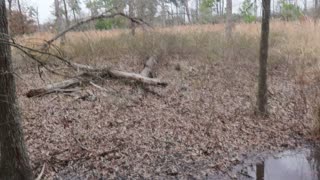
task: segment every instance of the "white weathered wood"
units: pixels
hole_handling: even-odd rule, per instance
[[[169,84],[158,79],[151,78],[143,76],[139,74],[134,73],[130,73],[121,71],[113,70],[109,70],[108,72],[111,76],[119,78],[129,79],[130,80],[135,80],[135,81],[150,85],[163,86],[165,87]]]
[[[151,56],[146,62],[144,66],[144,68],[140,74],[143,76],[151,78],[153,77],[153,71],[154,67],[157,63],[156,57],[155,56]]]

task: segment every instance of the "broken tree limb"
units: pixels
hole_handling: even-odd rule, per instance
[[[132,80],[145,84],[150,85],[161,86],[165,87],[169,84],[166,82],[164,82],[158,79],[151,78],[143,76],[139,74],[133,73],[124,72],[115,70],[109,70],[108,72],[112,77],[121,78]]]
[[[91,66],[75,63],[71,64],[75,67],[79,69],[87,71],[89,75],[91,71],[99,74],[98,76],[100,77],[104,77],[105,75],[109,75],[116,78],[120,78],[132,80],[145,84],[149,85],[162,86],[164,87],[168,85],[168,83],[154,78],[150,78],[149,74],[153,72],[152,71],[154,66],[157,62],[155,58],[156,57],[152,57],[145,63],[145,67],[143,70],[140,74],[132,73],[121,71],[109,69],[105,68],[106,69],[98,69]]]
[[[151,56],[146,62],[144,65],[144,69],[142,70],[140,74],[143,76],[151,78],[155,77],[153,75],[153,71],[154,67],[157,63],[156,57],[155,56]]]

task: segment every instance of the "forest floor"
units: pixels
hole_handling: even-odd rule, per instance
[[[303,145],[311,137],[314,129],[313,110],[308,104],[308,98],[286,60],[269,65],[268,93],[269,101],[269,118],[260,118],[254,115],[256,100],[258,65],[257,61],[245,60],[239,55],[232,58],[218,59],[199,59],[188,56],[167,56],[158,66],[156,72],[157,77],[169,82],[169,86],[165,88],[155,87],[144,87],[129,81],[110,79],[97,82],[104,90],[91,86],[82,86],[78,91],[68,94],[58,93],[30,99],[25,97],[25,93],[32,88],[41,87],[55,80],[48,74],[44,74],[44,82],[39,76],[36,68],[26,69],[18,69],[17,91],[23,117],[23,126],[28,149],[34,170],[38,174],[45,163],[44,179],[202,179],[206,178],[211,179],[220,175],[224,174],[226,179],[236,176],[227,172],[234,166],[241,163],[248,155],[266,151],[280,151],[286,149],[293,149]],[[140,72],[143,67],[143,61],[137,57],[125,56],[112,65],[118,69],[133,72]]]

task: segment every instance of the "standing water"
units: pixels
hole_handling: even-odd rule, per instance
[[[255,165],[244,168],[239,174],[238,179],[243,180],[253,179],[260,180],[316,180],[320,179],[320,149],[305,149],[298,151],[287,151],[282,153],[275,156],[269,157],[263,162]]]

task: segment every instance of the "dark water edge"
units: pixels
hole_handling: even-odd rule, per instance
[[[233,171],[236,175],[238,180],[316,180],[320,179],[320,147],[313,146],[315,147],[307,147],[299,149],[293,150],[288,150],[281,153],[268,155],[262,158],[262,160],[253,160],[253,162],[248,164],[236,167]]]
[[[215,175],[209,175],[203,179],[210,180],[320,180],[320,141],[317,140],[313,141],[302,142],[298,148],[292,149],[284,149],[281,151],[252,152],[247,154],[242,155],[239,160],[239,164],[234,166],[226,172],[217,171]]]

